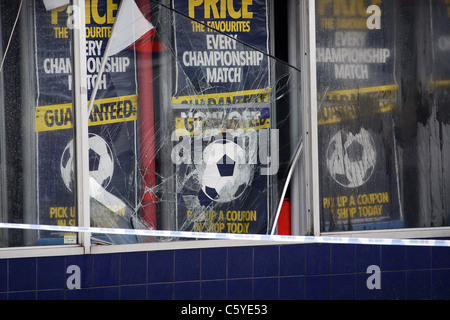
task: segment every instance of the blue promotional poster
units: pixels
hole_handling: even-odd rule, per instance
[[[37,104],[35,108],[35,127],[38,155],[37,159],[38,175],[38,224],[50,224],[74,226],[78,223],[75,205],[74,185],[74,111],[72,107],[72,77],[70,7],[66,6],[47,11],[41,1],[34,1],[37,24],[36,55],[37,73],[39,88]],[[89,120],[89,171],[91,202],[91,226],[96,227],[129,227],[129,215],[136,207],[137,202],[136,177],[136,135],[138,103],[136,79],[135,60],[133,50],[126,50],[108,59]],[[109,1],[86,1],[86,45],[88,84],[89,95],[96,81],[104,51],[120,4],[120,0]],[[60,235],[49,232],[40,232],[40,242],[51,241],[58,243],[74,243],[76,235]]]
[[[212,2],[195,0],[173,0],[173,9],[177,12],[174,35],[177,64],[172,102],[175,131],[172,136],[173,145],[172,160],[176,167],[177,229],[200,232],[241,233],[267,233],[272,189],[268,166],[276,167],[276,160],[267,161],[269,140],[277,138],[271,135],[271,64],[267,55],[270,51],[269,8],[266,0],[241,0]]]
[[[317,46],[316,50],[318,89],[318,111],[319,139],[321,210],[323,231],[344,231],[371,228],[394,228],[403,226],[401,209],[399,206],[398,181],[392,114],[395,107],[398,88],[394,75],[395,56],[394,39],[394,2],[384,0],[368,2],[327,0],[329,1],[317,1],[316,12]]]

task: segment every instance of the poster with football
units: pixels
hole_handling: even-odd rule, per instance
[[[75,179],[74,112],[72,102],[73,83],[70,38],[71,26],[68,22],[68,4],[53,6],[50,2],[34,1],[33,5],[36,18],[36,33],[40,35],[36,40],[36,71],[39,90],[35,108],[35,131],[37,147],[38,213],[38,223],[43,224],[67,226],[76,226],[78,222],[77,209],[75,205]],[[91,226],[98,227],[129,228],[131,219],[137,205],[137,162],[136,149],[138,101],[136,77],[136,58],[133,51],[128,49],[107,58],[106,68],[99,81],[99,88],[89,118],[89,182]],[[86,1],[86,46],[87,88],[89,97],[92,92],[97,79],[104,52],[119,8],[120,0],[114,0],[105,2]],[[70,236],[41,230],[38,244],[70,244],[76,242],[76,235]],[[108,241],[116,242],[110,236]]]
[[[211,6],[198,1],[173,0],[175,10],[184,14],[175,16],[175,37],[177,68],[174,92],[172,99],[175,130],[172,136],[173,145],[172,160],[176,167],[176,195],[177,229],[185,231],[227,233],[267,233],[272,189],[270,185],[271,177],[267,172],[267,166],[277,166],[276,158],[266,161],[269,157],[267,145],[273,136],[271,132],[271,84],[270,61],[267,55],[270,41],[268,23],[269,10],[266,0],[245,1],[241,0],[233,2],[234,9],[216,4]]]
[[[393,1],[377,1],[377,4],[362,4],[362,2],[345,2],[333,0],[319,2],[316,11],[317,46],[316,52],[318,87],[318,104],[320,195],[321,220],[322,231],[345,231],[371,229],[400,228],[404,226],[399,199],[399,183],[393,122],[393,111],[396,106],[398,87],[394,78],[395,52],[392,25],[394,18]]]

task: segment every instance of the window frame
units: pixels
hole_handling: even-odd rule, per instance
[[[73,74],[74,80],[74,88],[73,93],[75,126],[75,149],[76,179],[77,183],[76,190],[76,206],[78,214],[78,225],[82,227],[90,227],[90,221],[89,181],[89,139],[88,134],[89,130],[88,125],[88,100],[87,79],[86,56],[86,31],[85,0],[73,0],[73,6],[78,9],[73,12],[77,26],[73,29],[74,37],[73,49],[74,54],[73,58],[74,62]],[[90,233],[78,233],[78,240],[84,249],[84,253],[89,254],[91,245]]]

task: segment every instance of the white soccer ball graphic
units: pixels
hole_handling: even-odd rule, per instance
[[[341,130],[334,135],[328,146],[326,157],[327,167],[332,178],[339,184],[348,188],[355,188],[361,186],[367,182],[373,173],[376,163],[376,147],[373,139],[369,132],[362,127],[360,132],[354,135],[350,132]]]
[[[241,196],[249,185],[253,175],[253,166],[247,163],[245,150],[240,146],[232,141],[223,139],[214,141],[205,148],[203,152],[203,162],[199,169],[199,181],[201,184],[203,193],[211,200],[216,202],[223,203],[233,201]]]
[[[114,171],[114,162],[111,149],[104,139],[95,134],[89,134],[89,173],[90,177],[94,178],[98,184],[105,188],[109,185]],[[70,191],[73,191],[74,173],[74,144],[72,139],[67,145],[62,154],[60,165],[61,175],[65,185]]]

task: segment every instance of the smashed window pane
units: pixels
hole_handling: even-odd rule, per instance
[[[300,137],[291,137],[289,117],[293,114],[301,120],[302,107],[290,105],[292,94],[298,95],[298,71],[270,56],[271,37],[269,25],[270,12],[267,1],[241,2],[241,9],[209,6],[209,15],[202,6],[187,7],[184,1],[174,1],[170,7],[155,2],[138,0],[86,1],[86,67],[89,102],[89,179],[82,182],[75,179],[77,147],[74,131],[76,115],[72,104],[74,93],[73,31],[80,27],[76,23],[77,7],[67,0],[3,1],[0,6],[4,61],[0,81],[4,89],[0,98],[2,129],[0,137],[1,197],[2,246],[78,244],[77,232],[48,230],[48,226],[77,227],[81,216],[75,204],[77,183],[86,183],[90,197],[90,227],[246,234],[251,233],[267,234],[275,230],[278,209],[293,156],[301,145]],[[145,239],[134,234],[119,235],[111,234],[92,234],[92,244],[115,244],[173,240],[169,237]]]
[[[88,37],[88,48],[92,48],[92,56],[88,56],[88,72],[92,71],[92,79],[100,79],[90,117],[91,155],[90,189],[91,199],[91,226],[98,227],[248,234],[266,234],[271,233],[282,192],[295,150],[301,145],[300,137],[289,136],[289,117],[291,113],[301,114],[301,106],[291,106],[289,98],[291,94],[298,94],[298,71],[275,59],[268,54],[270,39],[268,24],[269,10],[265,1],[255,1],[252,7],[242,8],[242,16],[238,19],[202,21],[199,17],[205,13],[200,7],[190,10],[184,1],[175,1],[173,9],[153,2],[123,1],[115,24],[131,31],[123,33],[113,29],[109,48],[120,48],[111,55],[105,41]],[[99,240],[115,243],[154,241],[133,236],[93,235]],[[128,12],[121,21],[121,10]],[[101,71],[101,61],[106,61],[105,68]],[[141,17],[147,17],[148,24]],[[250,18],[250,10],[255,18]]]

